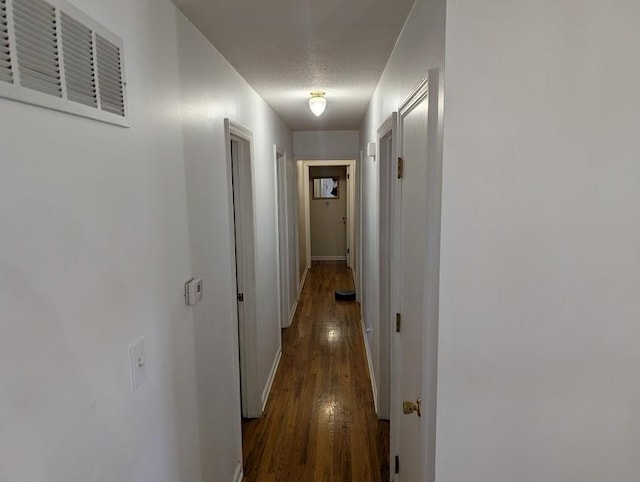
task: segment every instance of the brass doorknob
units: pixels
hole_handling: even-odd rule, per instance
[[[414,403],[410,401],[403,401],[403,412],[405,415],[409,415],[415,413],[420,417],[421,417],[421,400],[419,397],[416,402],[417,403]]]

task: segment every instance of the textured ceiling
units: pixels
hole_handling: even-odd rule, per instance
[[[294,130],[331,130],[359,128],[368,103],[414,0],[173,0],[176,4],[194,24],[240,73]],[[317,118],[309,111],[307,101],[312,90],[324,90],[327,94],[327,108],[322,117]]]

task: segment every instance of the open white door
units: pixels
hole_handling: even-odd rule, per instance
[[[356,167],[354,163],[347,166],[347,231],[347,255],[346,253],[347,266],[353,270],[355,266],[355,261],[354,257],[356,241],[355,242],[356,196]]]
[[[260,417],[262,413],[261,392],[258,381],[256,294],[255,241],[256,228],[254,214],[252,167],[253,158],[252,147],[253,137],[251,132],[225,119],[224,125],[227,144],[228,186],[230,196],[231,242],[233,247],[232,256],[232,267],[236,285],[233,294],[237,306],[236,317],[238,334],[242,413],[242,417],[253,418]]]
[[[392,473],[396,465],[395,455],[399,458],[397,464],[399,469],[393,480],[410,482],[432,481],[434,476],[436,376],[437,348],[437,318],[434,325],[428,315],[433,311],[427,302],[434,299],[432,290],[437,290],[437,275],[434,282],[433,272],[439,268],[428,264],[433,260],[429,255],[434,238],[439,236],[439,215],[434,229],[431,189],[436,189],[430,177],[433,173],[433,157],[430,143],[434,141],[430,101],[435,103],[436,99],[429,96],[429,82],[425,80],[401,107],[398,119],[399,157],[396,161],[398,174],[395,202],[396,226],[396,261],[392,287],[393,306],[397,307],[399,332],[394,335],[393,352],[394,394],[392,412],[392,447],[396,451],[392,460]]]

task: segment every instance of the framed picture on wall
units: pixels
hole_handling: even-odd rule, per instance
[[[335,199],[339,198],[339,177],[329,177],[327,178],[313,178],[313,199]]]

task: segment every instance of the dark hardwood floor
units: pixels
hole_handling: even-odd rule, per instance
[[[364,482],[389,481],[389,423],[378,421],[374,411],[364,345],[360,323],[359,305],[354,302],[335,302],[334,289],[353,288],[351,273],[342,262],[317,262],[309,272],[293,324],[282,332],[283,342],[283,354],[263,418],[243,421],[243,444],[245,480],[262,482],[279,481],[309,482],[314,481],[353,481]]]

